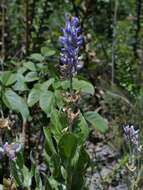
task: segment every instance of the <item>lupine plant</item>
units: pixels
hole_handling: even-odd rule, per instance
[[[142,145],[140,141],[140,133],[139,129],[135,129],[135,128],[132,124],[131,126],[127,125],[125,126],[123,126],[125,140],[128,146],[129,150],[129,154],[128,163],[126,163],[127,168],[130,173],[129,178],[129,180],[130,188],[133,190],[137,189],[142,187],[142,174],[143,170],[142,165]],[[131,181],[133,182],[130,183],[130,181]]]
[[[88,111],[85,102],[95,93],[94,88],[88,81],[79,79],[76,75],[78,70],[83,66],[80,61],[80,51],[83,44],[83,38],[79,18],[75,17],[66,16],[65,27],[62,29],[63,35],[60,39],[61,50],[60,55],[60,62],[59,67],[61,71],[60,77],[51,77],[46,81],[45,81],[37,75],[40,70],[44,71],[46,67],[42,64],[46,57],[46,56],[37,53],[30,55],[28,62],[24,63],[22,69],[20,68],[17,73],[10,72],[4,72],[0,79],[0,83],[3,90],[1,94],[1,98],[3,105],[16,112],[21,114],[23,122],[22,131],[18,142],[9,143],[5,141],[0,150],[2,159],[7,156],[10,169],[10,176],[16,187],[24,189],[30,189],[35,187],[36,190],[58,190],[86,189],[85,173],[90,164],[90,159],[84,147],[87,138],[92,128],[95,128],[104,133],[107,129],[107,122],[95,111]],[[35,106],[39,106],[46,116],[47,122],[47,126],[43,127],[42,131],[44,132],[44,147],[43,144],[39,145],[43,147],[41,155],[44,167],[39,166],[34,158],[32,149],[28,157],[31,162],[30,168],[25,165],[24,152],[25,148],[26,138],[25,132],[28,120],[30,119],[30,109]],[[35,83],[28,94],[27,101],[14,91],[19,90],[22,94],[26,89],[28,92],[28,85],[30,82]],[[50,77],[50,68],[48,71]],[[37,64],[35,67],[34,62]],[[41,51],[43,54],[43,49]]]

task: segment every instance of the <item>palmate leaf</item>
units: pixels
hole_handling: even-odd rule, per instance
[[[106,120],[95,111],[91,111],[84,113],[84,116],[87,121],[91,124],[91,127],[97,129],[103,133],[104,133],[106,132],[108,128],[108,124]]]
[[[3,94],[3,100],[7,107],[8,105],[9,109],[11,109],[18,112],[22,115],[23,120],[26,121],[29,115],[29,112],[28,107],[26,103],[23,98],[22,98],[16,93],[12,90],[11,89],[7,89]]]

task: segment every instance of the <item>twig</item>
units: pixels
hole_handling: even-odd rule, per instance
[[[22,127],[22,131],[21,142],[23,145],[24,147],[26,140],[26,129],[27,125],[26,121],[23,121]]]
[[[26,48],[26,55],[28,55],[29,51],[29,5],[28,0],[25,0],[25,7],[26,21],[26,29],[25,34]]]
[[[4,0],[2,2],[2,7],[1,5],[2,9],[2,35],[1,39],[2,43],[1,56],[1,61],[0,59],[1,65],[1,69],[4,70],[3,64],[5,59],[5,9]]]
[[[137,16],[136,17],[136,22],[135,20],[136,24],[135,37],[135,41],[133,49],[134,51],[134,55],[137,59],[138,57],[137,48],[139,41],[139,34],[141,27],[141,14],[142,4],[142,0],[136,0],[136,12]]]
[[[113,31],[112,46],[112,76],[111,81],[112,79],[112,85],[114,85],[115,79],[115,55],[116,41],[116,30],[117,18],[118,4],[118,0],[115,0],[114,12],[113,21]]]

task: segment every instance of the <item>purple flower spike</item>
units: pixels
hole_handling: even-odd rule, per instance
[[[141,146],[139,140],[139,130],[135,130],[133,125],[131,126],[128,125],[123,127],[125,135],[127,141],[133,145],[140,153],[141,150]]]
[[[0,152],[2,156],[5,155],[7,155],[8,156],[10,160],[15,160],[16,158],[16,153],[20,151],[21,149],[21,144],[17,143],[13,143],[9,144],[8,143],[7,141],[1,148],[0,146]]]
[[[73,76],[73,74],[77,72],[78,69],[82,67],[82,66],[79,62],[79,51],[83,42],[83,36],[80,34],[81,30],[81,29],[79,25],[79,19],[76,17],[67,17],[66,20],[65,28],[61,30],[63,31],[63,37],[60,37],[60,41],[62,46],[61,53],[60,61],[63,68],[66,73],[66,75],[68,78]]]

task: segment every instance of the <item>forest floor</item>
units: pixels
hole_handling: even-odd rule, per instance
[[[124,176],[126,172],[124,169],[120,168],[119,159],[120,161],[120,154],[118,149],[115,150],[108,142],[109,141],[108,136],[107,134],[106,138],[104,135],[99,134],[95,131],[93,131],[90,136],[87,142],[86,143],[86,147],[87,151],[89,154],[92,161],[92,167],[89,168],[87,174],[87,180],[88,188],[91,190],[128,190],[128,187],[126,182]]]

